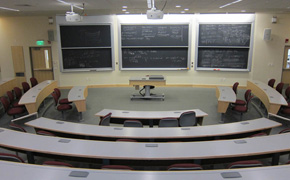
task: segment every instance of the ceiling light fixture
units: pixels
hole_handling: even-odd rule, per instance
[[[187,8],[183,10],[188,11],[190,10]]]
[[[0,9],[2,9],[12,11],[17,11],[17,12],[21,10],[9,8],[4,7],[0,7]]]
[[[181,7],[181,5],[177,5],[174,7],[179,8]]]
[[[243,0],[237,0],[232,2],[219,7],[219,8],[223,8],[231,5],[242,1]]]
[[[122,6],[122,8],[127,8],[127,6]]]
[[[122,9],[122,11],[127,11],[127,9]]]

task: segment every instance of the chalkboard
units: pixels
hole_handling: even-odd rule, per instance
[[[92,25],[59,25],[59,30],[61,45],[61,53],[60,57],[62,58],[61,65],[61,69],[63,72],[78,71],[104,70],[113,70],[113,53],[111,33],[111,24],[96,24]]]
[[[187,48],[173,48],[175,49],[169,48],[123,48],[122,51],[122,55],[123,59],[122,64],[123,68],[187,68],[188,56],[188,52]]]
[[[250,45],[251,33],[251,24],[200,24],[199,27],[199,46],[248,46]]]
[[[62,50],[63,60],[63,68],[66,69],[79,69],[77,68],[86,69],[90,69],[98,67],[99,68],[110,68],[112,67],[111,54],[111,49],[64,49]]]
[[[121,25],[121,32],[122,46],[188,46],[188,35],[189,29],[188,24],[186,25],[162,25],[158,24],[160,25]]]
[[[82,26],[60,26],[61,45],[63,48],[66,47],[110,47],[111,45],[111,38],[110,25],[84,25]]]
[[[248,57],[249,51],[248,49],[234,48],[199,48],[198,53],[198,67],[211,68],[226,68],[243,69],[247,69],[248,67]]]
[[[252,23],[248,22],[237,24],[206,24],[200,23],[198,33],[198,40],[196,68],[198,70],[206,70],[245,71],[249,71],[250,67],[249,62],[251,58]]]

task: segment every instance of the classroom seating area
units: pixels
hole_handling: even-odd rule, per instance
[[[0,159],[11,160],[24,159],[22,163],[92,169],[139,170],[149,170],[178,171],[182,170],[195,171],[251,167],[253,168],[278,165],[287,163],[290,147],[283,141],[288,139],[288,133],[287,122],[278,118],[268,117],[268,109],[259,98],[259,94],[251,93],[251,89],[241,89],[235,84],[236,89],[229,87],[237,97],[233,104],[229,102],[221,123],[218,108],[219,98],[214,97],[219,90],[222,97],[223,88],[177,88],[167,87],[161,88],[162,92],[166,89],[169,96],[165,101],[154,101],[142,100],[131,102],[128,95],[128,88],[94,88],[86,89],[86,111],[83,111],[83,119],[79,119],[79,112],[74,102],[66,99],[66,103],[59,103],[60,96],[67,97],[71,90],[50,87],[48,92],[44,91],[47,96],[42,98],[43,105],[38,105],[36,113],[29,113],[25,116],[12,120],[4,113],[1,118],[0,138],[1,154]],[[183,101],[184,107],[177,106],[171,107],[170,101],[174,102],[177,98]],[[67,106],[71,108],[65,110],[66,117],[62,113],[58,113],[59,109],[55,109],[55,105],[60,106]],[[242,108],[247,108],[246,112],[243,118],[233,111]],[[31,139],[38,144],[30,143],[23,146],[16,139],[26,143]],[[203,103],[188,100],[189,95],[194,99],[204,99]],[[200,150],[207,146],[215,147],[207,152]],[[260,148],[251,150],[251,144],[259,144]],[[287,101],[288,87],[282,91]],[[189,93],[171,96],[177,91],[185,92]],[[246,104],[239,103],[244,96]],[[75,147],[82,147],[86,151],[79,150]],[[146,152],[137,149],[146,147]],[[58,146],[62,146],[62,151],[58,150]],[[41,82],[34,87],[40,87]],[[281,109],[288,109],[282,105]],[[102,109],[111,107],[116,109]],[[6,137],[15,137],[10,140]],[[76,150],[71,153],[69,149]],[[190,153],[185,149],[191,149]],[[48,81],[47,86],[52,84]],[[208,105],[213,102],[214,106]],[[147,154],[148,149],[151,155]],[[138,105],[140,109],[136,111]],[[53,141],[58,143],[53,145]]]

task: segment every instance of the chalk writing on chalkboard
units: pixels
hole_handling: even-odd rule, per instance
[[[188,25],[121,25],[121,32],[122,46],[188,46]]]
[[[187,48],[171,49],[173,48],[136,48],[138,49],[132,48],[126,48],[122,50],[123,61],[122,62],[123,68],[187,68]]]
[[[248,54],[249,50],[247,49],[233,48],[226,48],[228,49],[220,48],[221,49],[213,48],[199,48],[198,53],[198,67],[213,68],[228,68],[243,69],[247,69],[248,59]]]
[[[250,45],[251,33],[251,24],[200,24],[199,27],[199,46],[248,46]]]
[[[89,68],[94,68],[98,67],[99,68],[108,68],[112,67],[111,54],[111,49],[107,48],[109,49],[63,49],[62,51],[63,59],[63,63],[64,69],[75,69],[80,68],[84,69]]]

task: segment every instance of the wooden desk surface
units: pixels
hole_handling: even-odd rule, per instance
[[[249,81],[248,79],[247,84],[247,88],[252,90],[252,93],[260,99],[263,103],[267,109],[269,113],[276,114],[277,114],[279,110],[281,105],[288,105],[284,97],[277,91],[273,88],[262,82],[258,81]]]
[[[72,102],[74,101],[78,101],[85,100],[88,94],[88,87],[86,86],[74,86],[69,92],[68,96],[68,100]]]
[[[19,102],[19,104],[21,104],[26,106],[26,108],[30,114],[36,112],[37,112],[39,106],[46,97],[50,95],[57,86],[57,81],[51,80],[46,80],[29,89],[21,98]]]
[[[228,87],[220,86],[216,88],[216,96],[218,99],[218,112],[220,113],[224,113],[226,112],[228,107],[230,103],[234,103],[236,100],[236,95],[233,90],[232,87]]]
[[[246,138],[238,140],[226,140],[190,142],[154,143],[142,143],[122,142],[100,141],[81,140],[46,136],[20,132],[2,128],[0,128],[0,146],[15,149],[33,152],[58,155],[64,156],[106,159],[119,159],[142,160],[160,160],[203,159],[228,158],[270,154],[290,151],[290,142],[289,144],[290,133],[251,138]]]
[[[119,138],[149,139],[162,138],[188,138],[209,137],[224,136],[228,135],[239,134],[269,129],[280,126],[283,124],[265,118],[261,118],[240,122],[213,125],[201,126],[189,127],[181,128],[183,127],[165,128],[144,128],[122,127],[100,126],[96,125],[75,123],[57,120],[42,117],[28,122],[25,125],[40,129],[56,132],[86,136]]]
[[[0,96],[6,95],[6,92],[9,91],[13,90],[13,88],[17,86],[17,83],[16,78],[4,78],[0,80]]]
[[[111,117],[114,118],[118,118],[137,119],[159,119],[167,117],[171,117],[178,118],[183,112],[190,111],[195,111],[196,113],[196,117],[203,117],[208,115],[208,114],[198,109],[183,110],[165,111],[139,111],[123,110],[105,109],[104,109],[94,115],[101,117],[102,117],[108,114],[108,113],[112,113]]]
[[[221,173],[232,172],[237,172],[242,176],[239,178],[227,178],[230,180],[234,179],[243,180],[289,180],[290,172],[290,165],[251,168],[214,170],[188,171],[135,171],[113,170],[107,170],[85,169],[74,168],[58,167],[38,165],[34,165],[21,163],[17,163],[4,161],[0,161],[0,169],[1,179],[6,180],[34,180],[38,179],[45,180],[74,180],[78,179],[93,180],[103,179],[108,180],[167,180],[225,180],[221,175]],[[74,177],[70,177],[69,174],[73,171],[77,171],[86,172],[89,174],[86,178]]]

